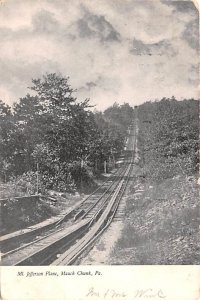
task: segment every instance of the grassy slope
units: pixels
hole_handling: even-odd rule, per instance
[[[176,176],[176,178],[168,179],[159,184],[151,185],[148,183],[143,183],[140,177],[131,185],[129,197],[127,202],[125,224],[121,236],[116,245],[111,255],[110,264],[198,264],[200,259],[199,219],[198,203],[199,199],[197,181],[195,177]]]
[[[183,101],[177,101],[168,99],[153,103],[149,102],[142,105],[138,108],[137,113],[139,120],[139,129],[138,142],[140,153],[140,160],[136,176],[137,180],[131,186],[127,203],[124,229],[120,238],[111,256],[110,263],[113,264],[198,264],[200,261],[200,244],[199,231],[200,217],[198,205],[199,199],[199,194],[197,182],[198,174],[195,175],[195,167],[197,170],[197,151],[199,131],[198,122],[198,101],[191,100]]]

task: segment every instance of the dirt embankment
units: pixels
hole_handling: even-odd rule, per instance
[[[62,193],[51,190],[45,197],[40,197],[37,201],[24,192],[20,193],[18,188],[17,193],[15,187],[10,183],[4,184],[0,184],[0,196],[7,201],[1,201],[1,227],[0,231],[1,235],[2,235],[25,228],[33,225],[60,214],[66,211],[77,203],[85,198],[88,194],[94,190],[101,184],[106,180],[107,176],[102,175],[95,179],[92,191],[88,190],[86,194],[82,193],[80,194],[77,192],[73,194],[65,192],[66,193]],[[22,201],[18,200],[21,197],[27,197]],[[50,198],[57,200],[55,201],[51,201]],[[109,172],[108,176],[112,175]],[[17,195],[19,198],[15,198]]]
[[[1,208],[1,235],[3,235],[14,231],[19,230],[38,223],[61,213],[65,211],[82,199],[82,198],[78,193],[74,195],[69,194],[65,193],[65,197],[59,196],[58,192],[56,197],[57,201],[55,202],[48,200],[48,197],[45,199],[39,197],[38,200],[36,200],[28,196],[26,200],[20,201],[20,199],[13,198],[8,200],[1,203],[2,207]]]
[[[166,180],[159,184],[151,185],[147,183],[143,183],[139,177],[131,186],[126,208],[126,216],[124,222],[124,227],[118,240],[110,256],[109,264],[131,264],[135,265],[140,264],[199,264],[200,258],[200,247],[199,226],[200,222],[199,207],[199,191],[197,183],[197,178],[193,177],[179,176]]]

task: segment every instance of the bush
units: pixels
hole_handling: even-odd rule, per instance
[[[198,141],[199,137],[198,120],[198,101],[191,99],[192,100],[176,101],[172,96],[172,99],[163,99],[159,102],[148,102],[139,106],[138,111],[138,115],[140,123],[139,142],[139,148],[143,151],[142,158],[144,165],[144,171],[151,180],[159,181],[173,177],[179,174],[190,175],[194,174],[197,170],[199,165],[199,159],[198,152],[199,146]]]
[[[15,190],[18,191],[19,191],[25,195],[33,195],[37,193],[37,173],[35,172],[30,171],[30,172],[25,173],[16,177],[11,178],[10,183],[13,184]],[[42,191],[42,186],[40,180],[39,181],[39,191]]]

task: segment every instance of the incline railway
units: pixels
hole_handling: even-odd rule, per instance
[[[45,235],[47,231],[55,230],[55,227],[59,227],[64,226],[68,225],[74,221],[82,218],[88,214],[91,213],[92,209],[95,210],[104,198],[110,194],[115,187],[116,183],[115,179],[119,176],[122,171],[123,170],[119,169],[113,174],[100,186],[91,194],[83,200],[67,210],[67,212],[62,214],[58,216],[27,228],[10,234],[5,235],[1,237],[1,250],[4,254],[4,252],[8,252],[14,248],[26,242],[26,243],[33,240],[33,238],[38,236],[38,234],[43,234]]]
[[[23,243],[17,247],[12,248],[14,244],[12,240],[8,238],[3,240],[4,248],[3,246],[2,261],[2,265],[47,265],[51,264],[56,265],[64,265],[73,264],[88,246],[92,244],[95,240],[109,225],[113,219],[125,190],[131,173],[134,160],[135,147],[136,143],[136,126],[132,125],[130,128],[129,136],[126,147],[124,164],[102,184],[99,188],[86,198],[75,206],[67,213],[62,215],[61,217],[51,224],[51,228],[44,226],[46,232],[36,237],[33,235],[34,229],[30,234],[32,240],[27,243]],[[18,240],[23,237],[23,233],[18,235]],[[30,232],[27,231],[26,236],[28,236]],[[9,243],[11,240],[11,245],[9,248]]]

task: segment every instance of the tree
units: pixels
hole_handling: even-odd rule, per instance
[[[75,91],[69,86],[69,78],[61,77],[60,75],[52,74],[47,74],[41,79],[32,79],[33,85],[31,89],[35,91],[39,100],[39,103],[42,108],[40,115],[44,126],[42,126],[43,134],[43,144],[45,144],[44,148],[48,148],[48,159],[43,159],[42,168],[49,176],[56,176],[57,173],[68,173],[67,178],[70,178],[70,168],[66,165],[70,165],[75,162],[78,165],[89,156],[91,142],[94,138],[96,127],[92,113],[88,110],[90,106],[89,103],[89,99],[87,99],[82,102],[78,102],[76,98],[72,95]],[[48,163],[50,159],[52,163]],[[37,152],[35,148],[34,153]]]
[[[13,116],[11,110],[12,109],[1,100],[0,101],[0,174],[1,178],[5,181],[7,180],[7,176],[11,168],[10,156],[12,155],[13,151],[13,145],[11,139],[12,134],[14,130],[14,125]]]
[[[172,177],[179,173],[192,174],[197,170],[198,162],[198,153],[199,145],[198,138],[199,134],[198,123],[198,102],[193,99],[178,101],[173,97],[170,99],[164,98],[159,101],[144,103],[138,107],[138,114],[140,122],[140,135],[141,144],[143,144],[143,150],[145,162],[145,166],[150,177],[159,180],[170,177]]]
[[[76,100],[72,95],[74,91],[70,86],[68,82],[69,81],[69,77],[66,78],[61,76],[54,73],[47,74],[41,79],[32,79],[33,86],[29,88],[36,92],[39,98],[40,103],[43,107],[44,112],[51,114],[55,116],[60,119],[65,119],[71,116],[72,107]]]
[[[40,178],[44,186],[49,189],[50,188],[61,190],[73,190],[75,186],[80,186],[83,178],[89,181],[91,175],[94,170],[101,170],[104,160],[109,161],[111,157],[117,156],[123,148],[124,144],[124,136],[126,133],[127,127],[132,120],[132,108],[126,103],[120,106],[116,102],[113,107],[109,108],[103,113],[94,113],[90,111],[91,106],[88,98],[83,101],[78,101],[74,95],[75,90],[69,85],[69,77],[63,77],[54,73],[52,74],[47,74],[41,78],[32,80],[32,85],[29,90],[34,91],[34,96],[28,94],[13,105],[13,114],[11,108],[0,102],[1,129],[0,136],[1,171],[1,177],[5,178],[9,175],[19,176],[23,175],[24,177],[31,172],[35,173],[39,163]]]

